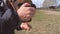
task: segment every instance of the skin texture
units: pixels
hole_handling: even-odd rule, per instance
[[[23,22],[20,27],[24,30],[27,30],[28,31],[32,28],[31,25],[30,26],[27,22]]]
[[[27,21],[31,19],[35,14],[35,8],[34,7],[30,7],[32,6],[28,3],[24,3],[17,11],[19,18],[23,21]],[[23,23],[19,26],[23,29],[26,30],[30,30],[31,27],[30,26],[28,23],[29,22],[21,22]]]

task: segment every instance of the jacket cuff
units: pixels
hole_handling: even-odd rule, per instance
[[[23,22],[31,22],[33,20],[31,19],[27,21],[20,21]]]
[[[22,29],[19,24],[16,29],[18,30],[22,30]]]
[[[21,20],[20,20],[18,15],[16,11],[12,11],[14,19],[17,21],[16,29],[19,30],[23,30],[20,28],[21,22],[22,24]]]

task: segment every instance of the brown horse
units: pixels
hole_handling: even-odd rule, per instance
[[[18,9],[22,4],[26,2],[31,4],[31,6],[36,8],[36,7],[32,2],[31,0],[9,0],[9,2],[14,9],[17,10],[18,10]]]

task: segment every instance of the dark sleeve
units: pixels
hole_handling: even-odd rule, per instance
[[[0,15],[3,15],[1,16],[0,17],[0,23],[7,22],[9,19],[11,15],[10,10],[9,8],[7,11],[2,14],[1,12]]]
[[[6,21],[4,19],[0,17],[0,24],[4,22]]]
[[[12,9],[7,9],[4,13],[2,17],[0,18],[0,22],[6,22],[10,20],[11,19],[15,20],[15,21],[17,25],[16,24],[17,27],[16,28],[17,30],[21,30],[21,28],[19,27],[21,23],[21,22],[17,14],[17,12],[10,10]]]
[[[13,16],[17,23],[17,25],[16,29],[18,30],[22,30],[22,28],[20,26],[22,22],[19,18],[17,12],[15,10],[11,10],[13,11],[12,14],[13,12]]]

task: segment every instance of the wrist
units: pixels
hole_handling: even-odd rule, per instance
[[[31,19],[29,20],[24,20],[26,21],[21,20],[21,22],[31,22],[33,20]]]

